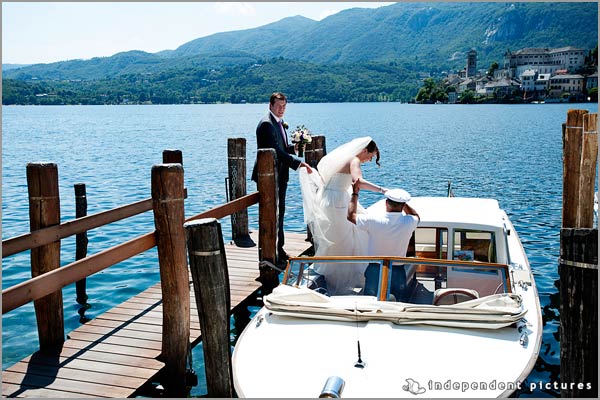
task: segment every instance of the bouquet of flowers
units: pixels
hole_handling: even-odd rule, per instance
[[[310,130],[303,125],[299,125],[291,134],[291,139],[292,143],[297,144],[298,154],[299,157],[303,157],[304,153],[305,145],[312,142],[312,138]]]

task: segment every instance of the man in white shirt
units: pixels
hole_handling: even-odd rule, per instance
[[[378,212],[368,208],[366,213],[357,214],[357,206],[360,188],[357,184],[354,188],[349,205],[347,218],[359,228],[366,231],[369,236],[367,256],[388,256],[405,257],[410,239],[420,220],[418,213],[406,203],[412,198],[409,193],[401,189],[394,189],[388,190],[383,194],[386,198],[386,206],[385,211]],[[366,295],[376,295],[378,283],[380,265],[376,263],[368,266],[365,272],[366,283],[364,293]],[[401,300],[400,287],[407,283],[400,280],[405,279],[404,266],[393,266],[390,292],[395,295],[397,300]]]

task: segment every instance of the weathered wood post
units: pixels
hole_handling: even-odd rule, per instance
[[[165,149],[162,154],[163,158],[163,164],[176,163],[183,164],[182,150],[169,149]]]
[[[57,164],[51,163],[30,163],[26,165],[29,200],[30,230],[35,231],[42,228],[60,224],[60,207]],[[34,301],[39,339],[41,352],[50,355],[60,354],[64,340],[64,323],[62,291],[58,290],[42,298]],[[60,267],[60,240],[46,245],[31,249],[31,266],[32,278]]]
[[[313,137],[313,140],[305,145],[304,156],[304,161],[309,165],[314,168],[314,158],[315,150],[314,152],[315,144],[315,137]]]
[[[578,216],[580,192],[580,179],[583,131],[583,116],[588,112],[585,110],[569,110],[568,112],[566,125],[564,130],[563,147],[563,202],[562,227],[576,227],[578,222]]]
[[[306,163],[310,165],[311,167],[316,168],[317,164],[326,153],[325,148],[325,136],[313,136],[311,143],[306,144],[305,153],[304,159]]]
[[[598,351],[598,297],[598,261],[597,257],[598,245],[597,229],[591,229],[593,225],[593,194],[598,151],[597,146],[597,114],[589,115],[583,110],[569,110],[566,125],[563,130],[564,134],[563,149],[563,207],[559,271],[560,279],[560,296],[561,300],[560,315],[561,326],[560,335],[561,383],[566,383],[561,388],[561,397],[597,397]]]
[[[206,218],[186,222],[184,226],[186,232],[190,267],[192,275],[195,296],[202,334],[208,397],[227,398],[233,397],[233,383],[231,362],[230,331],[230,322],[229,313],[231,308],[229,278],[226,258],[220,223],[215,218]]]
[[[228,138],[228,169],[229,185],[230,201],[243,197],[247,194],[246,181],[246,138]],[[248,224],[248,216],[247,209],[231,214],[232,238],[236,244],[246,247],[250,247],[255,243],[249,244],[250,240]]]
[[[596,178],[596,167],[598,155],[598,138],[597,127],[598,117],[597,113],[583,115],[583,122],[582,152],[580,166],[580,181],[579,188],[580,192],[578,210],[578,222],[579,226],[592,228],[594,216],[593,210],[594,200],[594,185]]]
[[[259,193],[259,249],[260,275],[259,279],[262,284],[262,291],[264,295],[269,294],[279,283],[279,279],[278,272],[269,265],[277,265],[276,252],[276,240],[278,233],[278,194],[277,171],[275,167],[275,150],[271,149],[259,149],[257,153],[257,159],[258,177],[257,186]]]
[[[152,166],[151,183],[154,217],[163,301],[162,353],[160,357],[165,363],[165,372],[163,384],[168,397],[186,397],[186,363],[188,356],[190,325],[190,299],[185,234],[183,226],[184,220],[184,205],[183,168],[181,164],[164,164]]]
[[[75,218],[81,218],[87,216],[87,208],[86,185],[83,183],[78,183],[74,185],[75,199]],[[88,240],[87,232],[84,232],[76,234],[76,260],[84,259],[87,256]],[[86,277],[76,282],[76,302],[82,305],[87,304],[88,297],[86,293]]]

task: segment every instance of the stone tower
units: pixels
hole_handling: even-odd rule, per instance
[[[476,75],[477,67],[477,54],[475,49],[471,49],[468,53],[467,55],[466,76],[468,78],[473,77]]]

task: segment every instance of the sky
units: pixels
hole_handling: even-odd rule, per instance
[[[369,2],[135,2],[2,2],[2,64],[21,64],[48,63],[68,60],[110,56],[123,51],[140,50],[152,53],[176,48],[189,41],[215,33],[252,28],[274,22],[289,16],[301,15],[316,20],[321,20],[344,9],[359,7],[376,8],[394,3]],[[265,38],[265,40],[285,40],[285,38]]]

